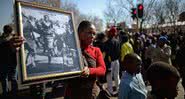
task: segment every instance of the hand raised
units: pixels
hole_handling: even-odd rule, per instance
[[[17,49],[15,50],[19,50],[22,44],[24,43],[25,39],[23,37],[19,36],[13,36],[10,40],[10,45],[11,47]]]

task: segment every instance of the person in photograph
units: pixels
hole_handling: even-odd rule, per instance
[[[100,90],[100,89],[97,85],[97,78],[105,75],[106,68],[105,65],[102,53],[99,48],[92,46],[93,41],[95,37],[96,31],[96,29],[94,25],[89,21],[83,21],[79,24],[78,29],[78,33],[83,57],[82,55],[82,57],[84,65],[82,72],[81,77],[68,80],[66,84],[67,84],[67,86],[65,92],[65,99],[95,99],[98,97]]]
[[[53,55],[54,51],[53,47],[54,41],[54,32],[55,32],[53,27],[54,23],[52,21],[49,17],[48,15],[44,15],[43,19],[42,17],[39,21],[37,21],[36,25],[38,29],[38,32],[40,35],[39,39],[38,37],[40,43],[42,44],[43,48],[43,53],[47,53],[46,54],[48,57],[48,64],[52,63],[51,62],[51,59]]]
[[[36,67],[35,59],[36,57],[36,48],[40,46],[39,45],[37,42],[35,35],[35,33],[37,30],[35,26],[36,20],[37,19],[32,16],[28,16],[25,23],[23,31],[24,32],[24,36],[26,39],[26,41],[24,45],[25,45],[25,49],[27,50],[26,61],[27,66],[30,67]]]

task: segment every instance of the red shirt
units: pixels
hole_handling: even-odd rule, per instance
[[[105,64],[101,50],[97,47],[94,47],[90,45],[88,47],[84,49],[84,50],[92,56],[96,61],[96,68],[92,68],[92,67],[89,68],[90,72],[90,76],[104,76],[106,71],[106,67]]]

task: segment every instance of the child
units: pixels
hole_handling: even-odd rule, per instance
[[[147,72],[147,77],[152,87],[152,89],[150,93],[149,92],[148,97],[147,99],[174,99],[177,95],[177,83],[179,82],[180,78],[180,77],[179,73],[175,67],[168,64],[169,63],[161,62],[157,62],[153,63],[148,69]]]
[[[125,70],[122,75],[123,75],[121,81],[119,88],[120,88],[119,91],[119,95],[118,99],[146,99],[147,95],[147,92],[146,87],[143,80],[141,73],[140,74],[141,68],[141,59],[137,54],[133,53],[131,54],[127,54],[124,59],[122,66],[124,66]]]

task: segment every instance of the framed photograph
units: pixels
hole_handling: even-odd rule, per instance
[[[72,13],[60,10],[61,9],[51,8],[46,6],[38,5],[31,3],[29,3],[18,1],[16,3],[16,12],[18,16],[17,19],[18,33],[25,38],[25,42],[21,48],[19,55],[19,59],[21,76],[21,82],[24,83],[36,82],[56,78],[65,79],[73,77],[74,75],[76,76],[80,74],[82,70],[82,63],[80,47],[77,34],[74,27],[73,21],[73,17]]]

